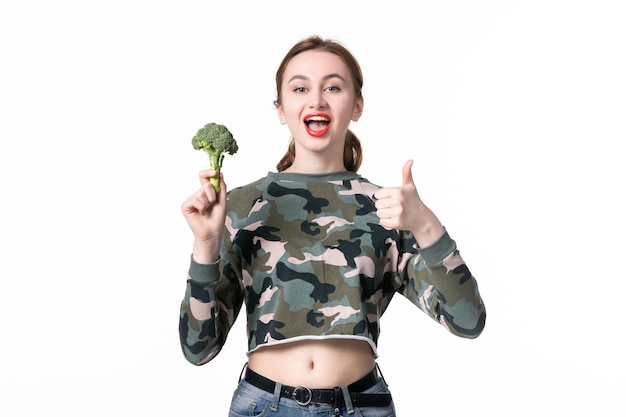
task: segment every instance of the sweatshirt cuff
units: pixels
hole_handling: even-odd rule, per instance
[[[213,282],[218,280],[219,276],[219,258],[216,262],[208,264],[201,264],[195,261],[191,255],[189,271],[189,276],[191,280],[202,284]]]
[[[446,257],[456,250],[456,242],[452,239],[444,227],[444,233],[436,242],[429,246],[424,248],[420,248],[419,251],[427,265],[441,265]]]

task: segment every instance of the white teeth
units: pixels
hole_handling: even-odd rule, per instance
[[[311,121],[330,121],[326,118],[321,116],[314,116],[306,120],[308,121],[306,122]]]

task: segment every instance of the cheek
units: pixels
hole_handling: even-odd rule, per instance
[[[351,121],[356,121],[360,115],[359,108],[354,106],[354,103],[350,102],[349,103],[347,102],[348,103],[344,103],[344,109],[342,112],[342,118],[347,124]]]
[[[283,110],[281,118],[281,122],[284,124],[297,124],[300,122],[301,112],[301,107],[295,106],[293,105],[288,107],[283,107]]]

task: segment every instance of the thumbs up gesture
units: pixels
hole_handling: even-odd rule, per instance
[[[443,226],[433,212],[424,204],[419,195],[412,176],[412,170],[413,160],[408,160],[402,168],[402,185],[398,187],[386,187],[380,189],[375,193],[377,213],[380,219],[380,224],[387,228],[402,230],[410,230],[414,235],[420,247],[425,247],[435,242],[443,233]]]

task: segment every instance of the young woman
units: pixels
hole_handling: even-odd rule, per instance
[[[276,74],[277,97],[275,103],[280,121],[288,126],[294,139],[274,172],[252,183],[227,192],[223,177],[218,195],[208,181],[216,173],[210,169],[199,173],[201,188],[184,202],[181,209],[194,235],[193,252],[180,317],[180,339],[184,355],[192,364],[203,365],[217,356],[241,308],[245,304],[248,334],[248,363],[232,399],[230,416],[395,416],[394,407],[390,392],[376,365],[379,320],[396,292],[400,293],[453,334],[474,339],[483,331],[486,313],[476,282],[461,258],[455,244],[433,212],[421,200],[412,179],[410,160],[402,168],[403,182],[400,187],[380,188],[357,174],[362,157],[360,143],[348,126],[360,118],[364,103],[361,91],[363,80],[358,62],[342,44],[314,36],[295,44],[285,57]]]

